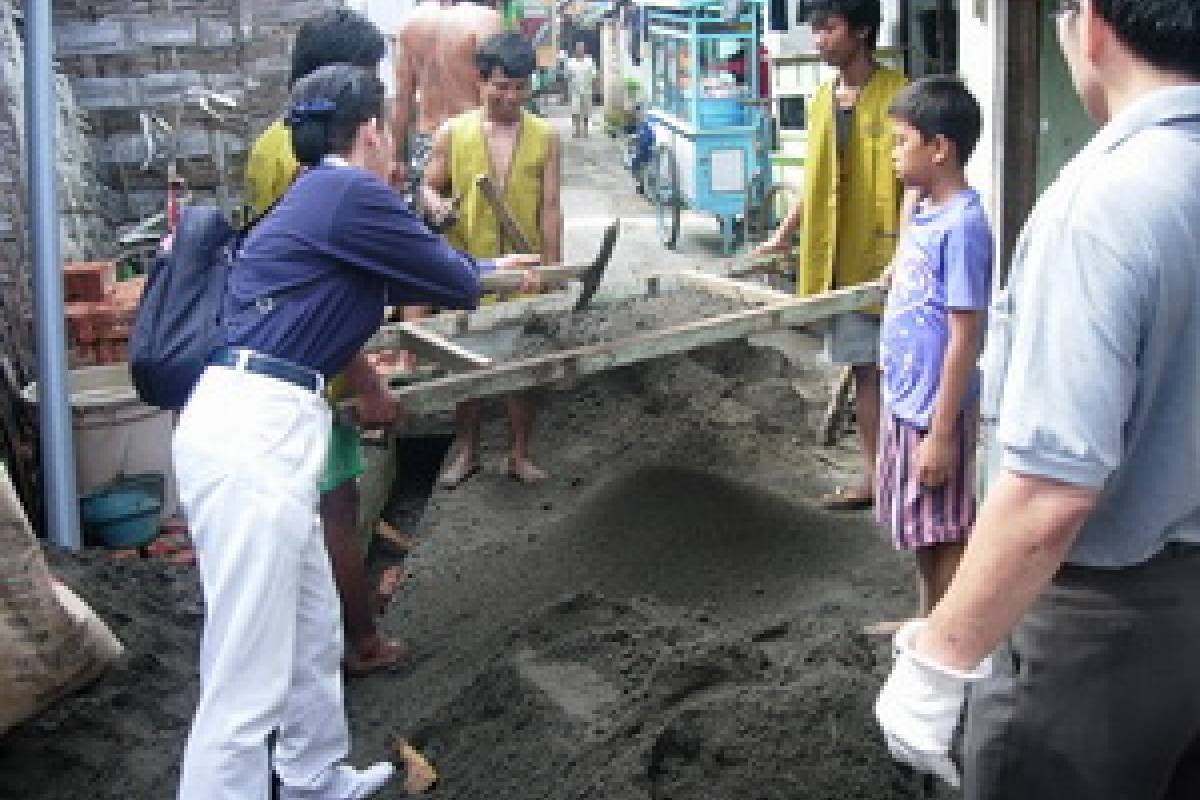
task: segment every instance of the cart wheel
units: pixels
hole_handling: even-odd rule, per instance
[[[656,149],[647,170],[647,195],[655,205],[656,215],[656,226],[660,242],[669,249],[674,249],[678,240],[682,199],[679,193],[678,168],[672,149],[665,145],[660,145]]]

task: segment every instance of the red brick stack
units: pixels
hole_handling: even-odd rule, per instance
[[[127,360],[129,334],[144,285],[144,277],[116,282],[113,262],[80,262],[67,264],[64,268],[64,283],[69,360],[71,368],[122,363]]]

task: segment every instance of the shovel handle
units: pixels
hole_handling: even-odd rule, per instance
[[[480,283],[485,291],[502,292],[516,291],[520,289],[525,274],[524,270],[498,270],[481,276]],[[583,266],[540,267],[533,270],[539,277],[542,285],[558,285],[571,280],[578,280],[587,268]]]

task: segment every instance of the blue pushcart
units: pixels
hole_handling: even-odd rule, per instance
[[[655,150],[646,172],[646,194],[655,206],[659,238],[666,247],[675,248],[679,233],[681,211],[685,208],[714,214],[719,219],[724,254],[733,252],[737,222],[762,208],[770,191],[771,173],[768,159],[771,127],[765,100],[760,99],[759,80],[762,0],[643,0],[652,75],[646,113],[655,132]]]

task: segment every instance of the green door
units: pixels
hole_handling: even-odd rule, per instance
[[[1053,6],[1058,4],[1053,0],[1040,0],[1043,24],[1040,46],[1040,86],[1039,133],[1036,182],[1039,196],[1056,177],[1061,169],[1086,143],[1096,131],[1096,127],[1086,114],[1071,81],[1069,73],[1057,39],[1056,22],[1050,15]]]

